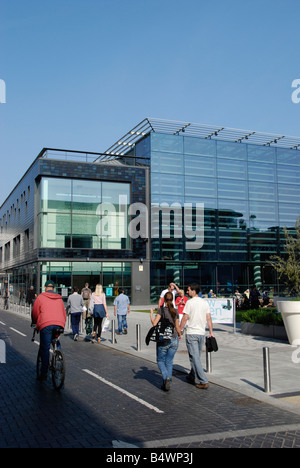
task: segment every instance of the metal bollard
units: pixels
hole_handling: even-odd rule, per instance
[[[268,347],[264,347],[263,350],[263,355],[264,375],[264,390],[266,393],[270,393],[271,391],[271,386],[270,367],[269,349]]]
[[[141,351],[141,326],[140,324],[136,324],[136,345],[137,351]]]
[[[206,348],[206,371],[207,373],[211,373],[212,371],[212,353],[208,352]]]
[[[112,320],[112,344],[116,344],[117,342],[115,334],[115,320]]]

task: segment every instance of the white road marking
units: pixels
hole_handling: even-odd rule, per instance
[[[0,324],[5,326],[5,323],[4,323],[0,321]]]
[[[152,410],[160,414],[163,414],[164,412],[149,403],[130,393],[118,386],[108,381],[102,377],[92,372],[87,369],[82,369],[83,371],[84,372],[94,377],[107,385],[108,385],[132,399]]]
[[[26,337],[28,335],[26,335],[15,329],[11,327],[9,327],[11,330],[17,333],[22,336]]]

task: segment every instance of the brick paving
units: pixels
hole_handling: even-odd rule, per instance
[[[198,390],[186,383],[184,373],[175,372],[170,393],[165,393],[160,390],[161,378],[156,364],[114,349],[81,341],[74,343],[69,335],[62,338],[62,345],[67,363],[67,372],[65,388],[61,393],[54,392],[50,380],[42,384],[35,380],[35,363],[38,346],[31,342],[31,331],[27,319],[0,311],[0,334],[0,338],[6,342],[7,354],[7,364],[0,364],[0,448],[74,448],[110,448],[130,444],[135,447],[187,449],[225,447],[273,447],[292,448],[300,447],[300,414],[244,395],[219,385],[212,384],[208,391]],[[119,388],[159,409],[158,413],[119,391]],[[106,380],[102,382],[85,373],[85,368]],[[11,328],[21,331],[26,337],[16,333]],[[105,383],[110,382],[114,387]]]

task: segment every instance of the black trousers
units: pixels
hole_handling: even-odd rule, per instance
[[[102,325],[103,318],[98,316],[99,317],[94,317],[94,328],[93,330],[96,334],[98,339],[99,338],[101,337]]]

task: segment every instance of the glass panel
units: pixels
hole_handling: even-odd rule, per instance
[[[294,166],[289,166],[287,167],[282,165],[278,165],[277,168],[278,179],[278,183],[293,184],[297,184],[299,183],[300,175],[300,167]]]
[[[269,227],[274,227],[278,225],[277,206],[276,204],[259,201],[250,201],[250,227],[255,229],[259,229],[261,230],[271,228]]]
[[[99,221],[99,218],[95,216],[73,214],[72,221],[72,248],[91,249],[95,248],[97,249],[101,248],[100,242],[100,238],[98,234],[97,229]]]
[[[184,153],[187,154],[192,154],[211,157],[215,157],[216,153],[216,141],[207,139],[196,138],[192,137],[184,137]]]
[[[244,200],[248,198],[248,186],[246,182],[241,183],[240,181],[225,179],[218,179],[218,194],[220,198],[235,199],[239,199]]]
[[[232,266],[230,265],[218,265],[217,270],[217,281],[218,283],[217,296],[224,297],[231,297],[234,292],[234,287],[232,281]]]
[[[70,247],[71,225],[71,214],[54,213],[49,213],[44,213],[40,215],[40,242],[42,247],[55,248],[61,248]]]
[[[282,164],[300,166],[300,162],[299,151],[280,148],[278,148],[277,151],[277,163]]]
[[[239,143],[236,143],[224,141],[217,141],[217,157],[220,158],[227,158],[241,160],[246,160],[247,158],[247,145]]]
[[[212,198],[216,197],[216,182],[215,178],[207,178],[196,176],[185,176],[185,197],[197,197],[201,199],[201,197],[207,197]]]
[[[101,182],[97,182],[78,180],[73,180],[73,184],[72,205],[73,213],[80,213],[91,214],[96,215],[98,205],[101,203]]]
[[[113,262],[115,263],[103,263],[102,269],[103,281],[103,288],[106,292],[106,296],[107,304],[112,304],[114,299],[118,294],[119,287],[122,287],[122,263]],[[107,288],[112,288],[112,296],[107,295]]]
[[[271,183],[265,182],[254,182],[250,181],[249,184],[249,196],[250,200],[255,200],[272,201],[276,200],[276,185]]]
[[[229,226],[240,229],[245,230],[249,223],[249,210],[247,201],[239,200],[225,200],[220,199],[218,202],[218,210],[219,226]]]
[[[216,171],[215,160],[200,156],[196,156],[186,155],[184,159],[185,175],[194,175],[195,171],[199,171],[202,177],[216,177]]]
[[[156,172],[168,174],[183,174],[183,155],[178,153],[176,154],[172,153],[152,152],[151,158],[152,172]]]
[[[43,178],[41,186],[41,208],[43,211],[64,212],[70,212],[71,206],[71,180],[64,179],[50,178]]]
[[[248,174],[249,180],[254,180],[266,182],[275,182],[275,166],[267,164],[250,162],[248,164]]]
[[[178,153],[183,153],[183,137],[178,135],[173,135],[161,134],[154,132],[155,133],[151,133],[151,151],[158,151]]]
[[[166,176],[166,174],[155,174],[151,181],[151,194],[159,194],[172,195],[175,202],[179,200],[175,197],[180,197],[184,190],[183,179],[181,175],[170,175]],[[161,201],[166,201],[163,197]]]
[[[248,155],[248,160],[250,161],[254,161],[268,163],[276,163],[276,157],[275,148],[270,147],[266,147],[249,144],[247,145]]]
[[[227,159],[218,159],[217,162],[217,169],[218,177],[239,179],[246,179],[247,177],[247,166],[246,161],[238,161]]]
[[[201,280],[201,275],[200,268],[198,263],[193,263],[191,264],[184,264],[184,290],[186,291],[187,286],[191,283],[195,282],[199,284],[200,286]]]
[[[201,287],[202,293],[203,295],[207,295],[211,288],[215,293],[216,291],[216,266],[207,264],[208,265],[201,265]]]
[[[232,269],[233,285],[234,289],[233,292],[234,294],[237,288],[242,295],[247,288],[248,290],[248,266],[246,265],[240,264],[238,265],[233,265]]]
[[[299,206],[297,205],[284,204],[280,203],[279,206],[279,214],[280,226],[294,227],[296,223],[299,218]]]
[[[102,185],[102,203],[109,204],[102,212],[104,215],[98,225],[98,233],[100,233],[102,244],[102,249],[126,249],[130,248],[130,238],[128,232],[128,227],[130,220],[128,214],[128,210],[130,203],[130,184],[103,182]],[[109,208],[109,205],[113,205],[112,209]]]
[[[299,186],[288,185],[278,184],[278,201],[281,202],[292,203],[296,203],[300,206],[300,191]]]

